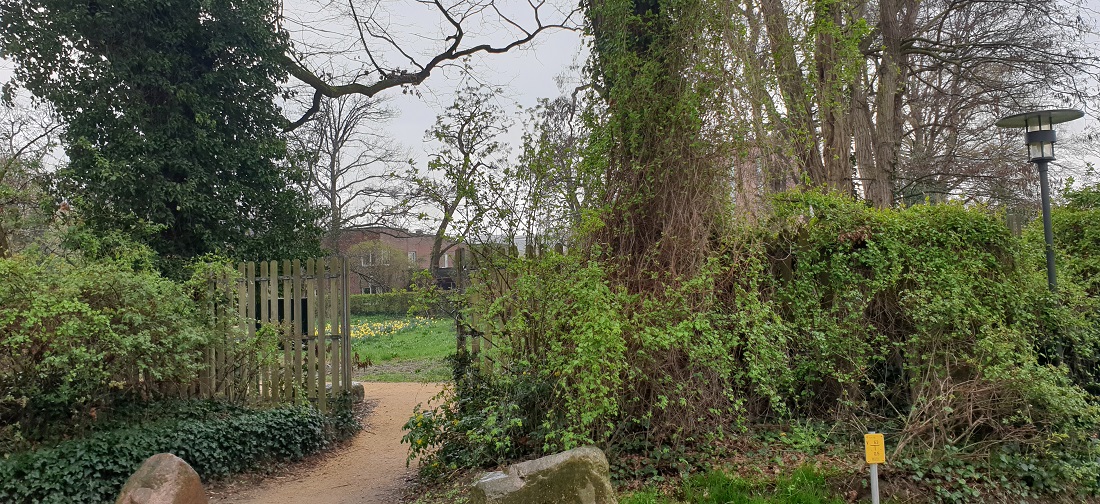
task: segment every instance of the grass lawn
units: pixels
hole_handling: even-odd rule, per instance
[[[843,504],[843,500],[833,496],[827,486],[825,478],[810,468],[804,466],[788,476],[781,476],[774,482],[751,482],[716,471],[690,478],[684,482],[682,490],[682,499],[673,499],[660,495],[655,491],[645,491],[632,494],[620,500],[621,504],[671,504],[684,502],[692,504]]]
[[[361,364],[352,371],[357,380],[399,382],[413,381],[426,382],[446,381],[451,379],[451,371],[444,358],[455,353],[456,346],[454,322],[449,319],[432,319],[417,317],[368,316],[352,318],[352,348]]]

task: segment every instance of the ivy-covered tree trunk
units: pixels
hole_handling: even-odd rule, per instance
[[[696,274],[711,248],[711,238],[720,222],[730,190],[729,162],[707,138],[703,126],[715,111],[707,96],[713,96],[713,76],[718,75],[704,56],[705,0],[592,0],[586,11],[593,40],[593,78],[608,106],[608,117],[597,137],[601,138],[606,165],[604,191],[605,217],[595,240],[614,267],[613,274],[632,292],[640,292]]]

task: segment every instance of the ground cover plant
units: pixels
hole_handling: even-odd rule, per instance
[[[985,496],[1085,495],[1095,491],[1100,470],[1094,438],[1099,424],[1095,400],[1087,391],[1097,346],[1093,298],[1081,289],[1083,275],[1064,271],[1062,294],[1053,295],[1045,289],[1041,250],[1030,236],[1014,237],[997,214],[985,208],[948,204],[874,210],[853,199],[813,192],[777,195],[767,221],[738,227],[718,240],[701,273],[645,297],[615,286],[604,264],[580,254],[516,260],[517,279],[485,306],[473,306],[492,321],[496,368],[491,376],[460,365],[455,396],[441,407],[420,412],[408,426],[412,454],[430,454],[428,470],[440,473],[588,444],[604,447],[616,461],[637,454],[652,462],[650,476],[679,475],[707,462],[708,447],[746,435],[774,432],[779,425],[791,440],[794,426],[828,425],[835,441],[856,440],[869,426],[884,432],[897,475],[924,484],[929,498],[958,502]],[[822,443],[802,433],[800,443]]]
[[[451,371],[445,359],[456,352],[454,321],[449,319],[439,319],[416,316],[394,316],[378,315],[352,318],[352,347],[355,354],[353,361],[358,364],[356,372],[360,379],[372,381],[445,381],[451,378]]]
[[[86,437],[64,441],[47,448],[12,455],[0,460],[0,501],[14,503],[81,503],[96,504],[113,501],[127,479],[148,456],[164,452],[173,453],[188,462],[205,481],[252,469],[266,462],[297,460],[357,431],[358,424],[345,418],[347,411],[327,417],[311,407],[289,405],[265,410],[256,410],[206,401],[192,401],[162,406],[147,406],[138,409],[157,416],[148,416],[142,421],[131,417],[113,428],[96,432]]]
[[[825,478],[812,468],[804,467],[795,470],[788,476],[780,476],[772,482],[752,481],[737,477],[732,477],[720,471],[714,471],[686,478],[676,497],[668,497],[655,490],[639,491],[626,496],[620,502],[624,504],[674,504],[678,503],[703,504],[842,504],[844,500],[833,495],[833,491],[828,488]]]

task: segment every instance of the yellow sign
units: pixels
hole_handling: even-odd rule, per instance
[[[885,464],[885,455],[884,436],[880,433],[873,433],[871,434],[865,434],[865,442],[866,462],[869,464]]]

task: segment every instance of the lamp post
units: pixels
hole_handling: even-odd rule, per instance
[[[1056,135],[1052,125],[1079,119],[1084,115],[1083,111],[1072,109],[1052,109],[1011,115],[997,121],[996,126],[1004,128],[1024,128],[1030,163],[1035,163],[1040,175],[1042,209],[1045,238],[1045,250],[1047,267],[1048,285],[1052,292],[1057,290],[1053,244],[1048,173],[1048,163],[1055,159],[1054,150]]]

